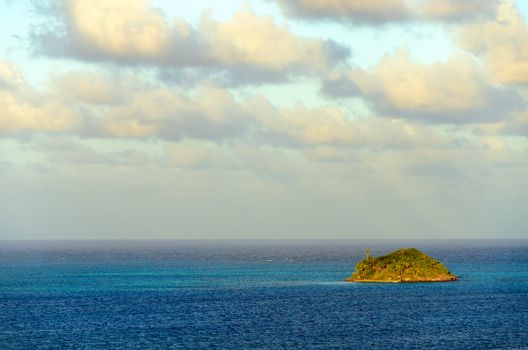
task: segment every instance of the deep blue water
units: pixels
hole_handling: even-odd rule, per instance
[[[208,349],[415,349],[428,348],[459,349],[528,349],[528,241],[351,241],[344,241],[73,241],[24,242],[0,241],[0,349]],[[386,253],[393,249],[414,246],[442,261],[461,278],[460,282],[415,284],[358,284],[342,282],[351,272],[367,247],[376,255]]]

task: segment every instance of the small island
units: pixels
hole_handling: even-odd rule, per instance
[[[406,248],[397,250],[387,255],[378,257],[372,257],[369,250],[366,251],[366,258],[357,264],[355,272],[345,281],[352,282],[364,282],[393,283],[428,282],[440,282],[457,281],[459,277],[451,273],[443,264],[415,248]]]

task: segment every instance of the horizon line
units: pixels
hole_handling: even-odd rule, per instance
[[[511,238],[498,237],[476,238],[471,238],[0,238],[0,242],[7,241],[327,241],[360,240],[364,241],[399,240],[429,241],[452,240],[468,240],[472,241],[493,240],[518,240],[523,241],[528,240],[528,238],[515,237]]]

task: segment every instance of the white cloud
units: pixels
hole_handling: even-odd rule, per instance
[[[10,135],[27,132],[68,132],[72,131],[78,127],[81,120],[80,116],[75,110],[49,94],[41,93],[28,86],[18,68],[13,64],[0,61],[0,134]]]
[[[339,97],[354,97],[363,96],[369,99],[379,113],[391,116],[400,116],[434,122],[451,123],[470,123],[478,121],[493,121],[503,118],[507,114],[518,109],[522,104],[519,94],[512,90],[495,85],[488,78],[485,71],[476,60],[467,55],[454,55],[446,61],[427,65],[412,60],[408,51],[402,49],[387,55],[375,66],[368,70],[353,69],[341,76],[334,77],[325,82],[323,89],[327,94]]]
[[[25,83],[25,81],[20,71],[16,65],[12,63],[4,61],[0,61],[0,89],[18,89],[22,87]]]
[[[494,78],[498,83],[507,84],[523,84],[528,82],[528,28],[525,21],[516,8],[513,0],[502,0],[497,17],[493,20],[482,23],[469,24],[462,27],[459,32],[459,36],[462,46],[479,57],[482,57],[487,64]]]
[[[60,24],[60,30],[50,24],[48,30],[42,30],[34,34],[34,38],[41,52],[55,56],[67,56],[89,61],[108,61],[123,64],[154,66],[159,68],[168,69],[188,67],[225,70],[234,74],[233,80],[241,78],[236,76],[242,70],[261,79],[277,79],[282,75],[283,80],[289,73],[312,74],[329,69],[348,55],[348,51],[334,42],[295,35],[288,27],[276,24],[272,17],[255,15],[249,12],[238,12],[228,21],[218,21],[209,17],[203,17],[195,27],[181,19],[167,20],[162,13],[148,7],[148,0],[93,1],[69,0],[62,3],[56,3],[56,11]]]
[[[100,74],[82,71],[72,71],[53,76],[53,84],[56,89],[56,94],[67,97],[73,102],[84,104],[110,104],[119,102],[124,95],[129,92],[122,91],[132,86],[128,83],[122,81],[118,74]]]
[[[319,147],[323,146],[342,147],[355,147],[371,149],[378,149],[426,147],[450,147],[454,145],[454,140],[448,138],[444,135],[425,125],[401,120],[373,117],[362,119],[352,119],[337,108],[327,107],[309,109],[300,103],[291,108],[276,108],[263,98],[255,98],[247,102],[246,107],[264,127],[264,131],[274,142],[302,146]],[[330,153],[328,148],[322,147],[319,151],[325,150]]]
[[[210,86],[203,86],[187,91],[161,84],[154,84],[126,74],[101,75],[76,71],[71,71],[61,75],[57,73],[52,81],[56,84],[51,93],[37,93],[26,84],[14,90],[0,90],[0,98],[5,100],[3,107],[5,111],[2,128],[5,135],[17,135],[22,129],[26,132],[61,132],[88,138],[157,139],[170,141],[191,140],[207,140],[218,144],[231,140],[248,141],[256,144],[289,149],[299,149],[318,148],[312,154],[336,153],[332,148],[362,148],[374,150],[396,148],[439,148],[455,146],[458,141],[431,127],[421,123],[380,117],[358,118],[330,105],[310,109],[300,102],[290,107],[276,107],[266,98],[259,95],[238,99],[227,89]],[[15,76],[14,81],[20,81],[20,76],[11,72],[8,76]],[[61,95],[69,96],[66,102]]]
[[[125,102],[113,106],[103,113],[101,128],[103,133],[108,136],[129,138],[144,137],[156,137],[175,140],[185,137],[216,140],[239,136],[247,131],[252,122],[243,112],[241,108],[230,93],[226,90],[213,87],[201,87],[190,95],[168,87],[148,88],[143,90],[138,90],[133,94],[128,96]]]
[[[266,98],[259,95],[237,100],[229,90],[212,86],[205,86],[187,91],[164,85],[148,83],[127,74],[115,74],[110,77],[71,70],[63,75],[56,74],[53,81],[56,85],[52,93],[37,93],[26,84],[14,90],[0,90],[0,99],[4,99],[3,134],[15,136],[20,132],[60,132],[83,137],[131,139],[158,139],[171,141],[190,140],[205,140],[220,144],[229,140],[245,141],[260,145],[290,149],[319,149],[307,152],[314,154],[337,153],[334,149],[347,147],[373,149],[408,148],[431,147],[435,148],[452,147],[457,141],[430,127],[417,122],[375,117],[358,119],[333,106],[309,108],[300,102],[292,107],[276,107]],[[14,76],[13,82],[20,81],[20,76],[10,71],[3,76]],[[70,102],[63,101],[59,95],[67,95]]]

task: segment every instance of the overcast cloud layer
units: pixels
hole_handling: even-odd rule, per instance
[[[105,1],[64,0],[35,3],[28,8],[14,2],[3,3],[0,12],[11,18],[7,31],[10,42],[0,52],[0,238],[447,238],[528,237],[524,209],[528,203],[528,124],[526,84],[528,80],[528,28],[525,14],[515,1],[394,0],[382,1],[254,0],[242,8],[228,7],[228,16],[205,6],[150,2],[145,0]],[[33,14],[21,30],[16,18],[29,12]],[[395,46],[394,31],[406,39]],[[200,17],[189,15],[191,7],[197,6]],[[420,41],[427,41],[428,50],[417,49]]]

